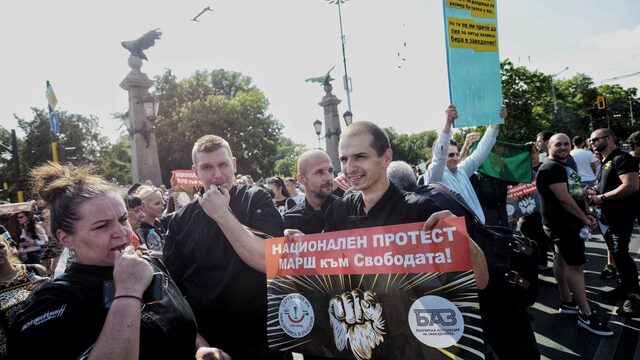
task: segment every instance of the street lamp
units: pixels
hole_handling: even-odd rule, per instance
[[[347,127],[351,125],[353,122],[353,115],[351,111],[347,110],[343,115],[343,118],[345,123]]]
[[[123,121],[128,132],[132,139],[136,133],[142,134],[147,149],[150,146],[151,134],[155,131],[154,122],[158,115],[159,105],[159,101],[151,95],[145,95],[141,102],[145,112],[145,115],[151,125],[143,121],[141,128],[136,129],[133,123],[132,123],[129,111],[125,112],[122,116]]]
[[[130,117],[129,115],[129,111],[127,111],[123,114],[122,115],[122,119],[127,131],[128,132],[130,137],[133,137],[133,130]]]
[[[321,141],[322,137],[320,137],[320,134],[322,130],[322,123],[320,120],[316,119],[313,123],[314,129],[317,136],[318,137],[319,149],[321,149]]]
[[[345,37],[343,33],[343,29],[341,13],[341,9],[340,5],[348,0],[325,0],[331,4],[337,4],[339,16],[340,32],[341,36],[342,52],[344,68],[344,86],[347,98],[348,109],[351,110],[351,104],[350,95],[351,91],[350,84],[350,78],[348,77],[346,57],[345,46]]]
[[[553,79],[558,75],[569,69],[569,66],[566,66],[564,69],[552,75],[551,76],[551,84],[552,96],[553,102],[554,114],[557,114],[557,105],[556,101],[555,88],[553,83]]]
[[[142,102],[145,112],[147,119],[152,123],[154,122],[157,117],[159,108],[159,101],[151,95],[147,95],[143,98]]]

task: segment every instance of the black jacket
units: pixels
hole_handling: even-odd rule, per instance
[[[288,211],[283,215],[285,228],[290,229],[297,229],[306,234],[313,234],[322,232],[325,226],[325,219],[326,213],[329,207],[334,201],[340,199],[336,196],[330,195],[323,204],[320,210],[317,211],[311,207],[306,199],[296,206]]]
[[[195,199],[175,214],[169,225],[163,253],[164,259],[170,273],[192,306],[198,322],[199,331],[211,346],[222,348],[234,358],[243,358],[235,355],[252,346],[266,346],[266,275],[246,265],[233,248],[216,222],[207,215]],[[230,207],[232,212],[242,224],[273,236],[283,236],[283,222],[270,197],[264,189],[256,186],[234,186],[230,191]],[[259,354],[256,358],[263,358]]]
[[[13,322],[9,332],[8,347],[9,359],[77,359],[94,345],[103,327],[108,311],[103,304],[103,286],[105,281],[113,279],[113,267],[82,265],[74,262],[66,272],[51,283],[38,288]],[[140,359],[192,359],[195,352],[195,342],[197,331],[195,320],[192,311],[173,281],[168,276],[163,302],[144,305],[141,316]],[[167,272],[161,262],[155,258],[147,258],[156,272]]]

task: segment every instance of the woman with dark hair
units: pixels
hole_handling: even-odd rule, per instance
[[[36,220],[31,212],[22,211],[16,214],[16,219],[20,233],[17,243],[21,261],[26,264],[40,264],[42,251],[43,247],[48,244],[48,238],[44,229]]]
[[[276,176],[271,178],[267,179],[266,184],[269,190],[273,191],[274,195],[273,201],[275,206],[278,210],[281,216],[290,209],[296,206],[295,199],[291,198],[289,193],[282,178]]]
[[[198,334],[192,310],[169,275],[163,263],[157,258],[142,256],[130,245],[132,233],[125,204],[117,189],[103,178],[92,174],[91,168],[83,167],[77,168],[50,163],[32,170],[34,192],[46,201],[51,211],[51,232],[73,255],[74,261],[64,273],[49,284],[35,291],[24,307],[11,324],[8,340],[8,359],[42,359],[47,358],[80,359],[229,359],[225,352],[211,347]],[[152,281],[159,276],[157,296],[149,300],[143,294]]]

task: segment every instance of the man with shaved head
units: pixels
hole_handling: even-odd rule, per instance
[[[296,206],[285,213],[283,218],[286,229],[297,229],[306,234],[320,233],[324,229],[325,223],[325,215],[329,205],[338,197],[332,196],[333,184],[333,166],[330,158],[324,151],[315,149],[307,151],[300,156],[297,167],[298,174],[296,179],[305,187],[305,199]]]
[[[537,175],[537,187],[541,200],[542,221],[545,232],[554,245],[554,273],[560,293],[560,305],[559,312],[563,314],[578,314],[578,325],[583,328],[595,334],[603,336],[613,336],[613,331],[600,321],[590,308],[586,294],[584,275],[584,265],[586,261],[584,240],[580,236],[582,227],[587,226],[591,228],[596,225],[595,218],[587,210],[584,191],[580,177],[576,170],[567,164],[570,156],[571,142],[567,134],[559,133],[550,137],[548,145],[549,157],[541,166]]]
[[[626,316],[640,316],[640,288],[637,275],[638,271],[637,267],[629,252],[629,245],[635,218],[635,194],[638,190],[638,162],[634,157],[618,148],[615,142],[615,134],[610,129],[602,128],[594,131],[589,140],[591,147],[602,155],[602,164],[596,175],[598,195],[593,198],[593,203],[601,208],[604,221],[609,227],[610,236],[605,237],[608,248],[612,255],[621,280],[620,286],[604,294],[607,298],[615,298],[626,299],[622,307],[618,310],[618,314]]]

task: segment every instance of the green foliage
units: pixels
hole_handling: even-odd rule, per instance
[[[76,147],[77,164],[89,164],[96,163],[108,146],[108,139],[100,133],[97,117],[91,116],[87,117],[79,114],[71,114],[58,109],[57,113],[60,129],[60,136],[57,142],[59,147]],[[19,127],[25,132],[25,138],[18,141],[21,168],[20,179],[16,179],[16,189],[27,190],[28,182],[28,174],[31,169],[47,161],[52,160],[52,151],[51,143],[53,139],[50,131],[49,114],[45,109],[32,108],[33,116],[31,120],[16,117]],[[13,174],[12,167],[7,170]]]
[[[427,161],[431,158],[431,148],[434,142],[437,138],[437,131],[426,131],[415,134],[398,134],[394,128],[390,127],[383,129],[389,138],[393,152],[393,160],[401,160],[414,165],[422,162]]]
[[[586,137],[590,134],[590,122],[593,121],[593,129],[606,128],[609,124],[618,138],[625,138],[634,130],[630,120],[630,101],[634,109],[638,109],[637,88],[624,89],[619,85],[606,85],[594,86],[593,80],[585,74],[578,74],[566,80],[557,80],[553,76],[516,66],[508,59],[501,62],[502,88],[504,101],[508,109],[509,115],[499,137],[502,140],[515,143],[523,143],[534,140],[536,134],[544,129],[565,133],[571,137],[578,135]],[[596,99],[599,94],[606,97],[607,107],[603,110],[596,109]],[[552,89],[552,80],[555,91],[557,113],[554,112]]]
[[[191,77],[179,81],[169,69],[161,76],[156,77],[156,89],[154,94],[161,102],[159,117],[156,120],[156,132],[163,182],[168,184],[171,170],[192,168],[191,150],[194,142],[204,134],[214,134],[222,137],[228,141],[237,160],[237,171],[241,174],[251,174],[255,179],[270,175],[274,170],[274,163],[277,152],[278,139],[283,126],[267,112],[268,101],[263,93],[252,84],[252,79],[239,73],[218,69],[210,72],[197,70]]]
[[[131,160],[131,142],[129,136],[121,136],[118,140],[103,152],[97,164],[100,174],[110,181],[120,184],[130,184],[132,179]]]
[[[300,155],[308,149],[304,144],[295,143],[290,139],[281,135],[278,139],[277,150],[278,148],[277,154],[275,157],[275,165],[272,175],[277,174],[286,177],[296,177],[297,173],[297,162]]]
[[[532,140],[539,131],[549,129],[553,119],[553,103],[551,95],[551,77],[537,71],[531,71],[523,67],[516,66],[507,59],[501,62],[502,90],[504,102],[508,110],[508,117],[499,136],[501,140],[516,143],[523,143]]]
[[[625,141],[632,132],[639,130],[638,124],[640,116],[640,99],[637,99],[637,88],[632,88],[624,89],[619,85],[601,85],[596,88],[597,94],[605,97],[606,101],[606,108],[602,110],[593,109],[593,122],[594,129],[601,128],[606,128],[609,124],[619,140]],[[634,125],[631,124],[631,110],[630,105],[633,105],[634,115]],[[595,109],[595,96],[592,105]]]

